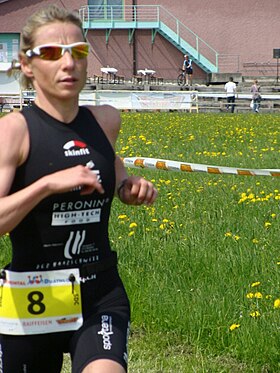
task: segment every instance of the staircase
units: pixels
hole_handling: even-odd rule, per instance
[[[208,44],[181,22],[176,17],[163,7],[159,5],[139,5],[135,6],[131,5],[119,6],[89,5],[91,6],[83,6],[78,10],[83,23],[83,27],[86,32],[90,29],[102,29],[106,30],[106,41],[108,42],[110,34],[112,29],[127,29],[129,42],[132,42],[135,29],[150,29],[152,33],[152,43],[157,33],[160,34],[184,54],[187,53],[196,64],[207,73],[219,73],[218,62],[218,53]]]

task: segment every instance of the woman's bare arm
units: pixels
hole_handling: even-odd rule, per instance
[[[58,193],[68,192],[77,187],[81,187],[81,194],[91,194],[95,189],[102,194],[104,191],[95,174],[91,172],[89,168],[81,165],[66,169],[43,177],[27,187],[17,192],[10,195],[9,194],[16,170],[25,160],[29,151],[29,137],[25,121],[21,114],[11,113],[0,120],[0,236],[14,229],[33,208],[47,196]]]

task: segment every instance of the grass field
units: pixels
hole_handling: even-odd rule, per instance
[[[115,199],[112,210],[110,232],[112,247],[119,253],[119,268],[131,301],[132,313],[132,328],[130,340],[130,373],[211,373],[234,372],[252,373],[280,372],[280,273],[279,224],[280,178],[209,174],[137,169],[128,169],[129,173],[140,174],[153,181],[159,192],[158,201],[151,207],[137,207],[125,206]],[[122,113],[123,125],[117,148],[118,154],[123,157],[141,156],[220,166],[275,169],[280,168],[280,115],[158,113],[150,113]],[[9,256],[9,239],[5,235],[0,241],[2,263],[6,263]],[[66,356],[63,373],[70,372],[69,361]]]

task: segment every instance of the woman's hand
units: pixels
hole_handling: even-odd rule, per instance
[[[123,180],[119,185],[117,189],[117,193],[121,201],[126,204],[131,205],[139,205],[143,204],[150,205],[154,202],[157,196],[157,191],[153,184],[142,177],[136,176],[130,176]]]
[[[91,194],[95,190],[102,194],[105,192],[99,180],[97,175],[90,170],[87,166],[78,165],[78,166],[73,167],[50,174],[44,177],[48,190],[49,194],[61,193],[68,192],[75,190],[80,190],[80,194],[83,195]]]

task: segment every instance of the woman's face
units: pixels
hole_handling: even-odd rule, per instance
[[[26,63],[23,63],[23,72],[33,79],[33,84],[39,98],[42,94],[47,98],[53,98],[65,100],[76,98],[84,86],[86,81],[87,73],[87,58],[78,59],[74,59],[67,50],[58,60],[43,60],[36,56],[28,59]],[[50,43],[67,45],[79,42],[84,42],[84,38],[79,27],[71,23],[55,22],[41,27],[36,31],[34,39],[34,47]]]

